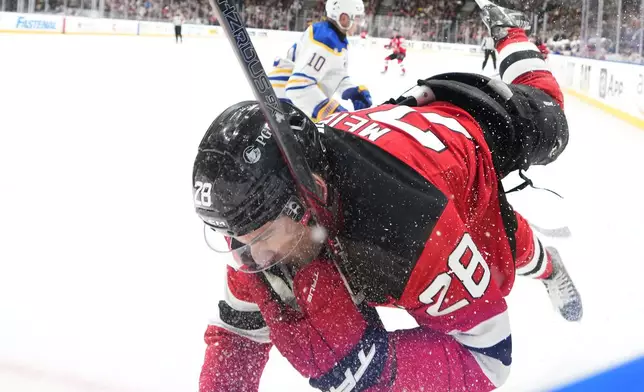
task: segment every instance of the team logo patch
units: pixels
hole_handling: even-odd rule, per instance
[[[258,162],[260,160],[261,156],[261,150],[253,145],[246,147],[243,152],[243,157],[246,162],[250,164],[254,164]]]

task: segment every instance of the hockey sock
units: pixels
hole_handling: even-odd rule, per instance
[[[533,234],[533,238],[532,251],[522,260],[517,260],[516,267],[516,274],[522,276],[537,279],[547,279],[552,273],[552,261],[551,257],[535,234]]]

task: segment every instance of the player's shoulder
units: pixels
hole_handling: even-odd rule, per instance
[[[335,54],[339,54],[348,47],[348,41],[346,37],[341,37],[331,24],[329,21],[323,21],[311,25],[308,32],[310,41],[322,46],[329,51]]]

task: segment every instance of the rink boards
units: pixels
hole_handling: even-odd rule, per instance
[[[636,126],[644,129],[644,66],[632,64],[607,61],[602,61],[575,57],[554,55],[549,57],[549,63],[560,84],[567,92]]]
[[[644,128],[644,67],[639,65],[587,59],[567,56],[551,55],[548,60],[558,81],[567,92],[640,128]],[[0,13],[0,33],[65,34],[169,37],[175,34],[172,23],[143,21],[92,18],[58,15],[7,13]],[[409,51],[432,52],[441,52],[468,55],[478,55],[482,52],[477,45],[451,44],[447,43],[415,41],[406,42]],[[222,37],[222,32],[218,26],[183,24],[182,36],[203,38]],[[273,41],[292,41],[298,38],[299,32],[254,29],[249,29],[249,34],[256,39],[265,39]],[[369,37],[365,39],[354,38],[352,43],[365,47],[381,48],[389,41],[386,39]]]
[[[63,34],[146,36],[155,36],[168,37],[174,35],[173,23],[112,19],[91,18],[72,16],[39,14],[6,13],[0,12],[0,33]],[[440,51],[469,54],[476,54],[481,52],[477,45],[464,45],[433,42],[407,41],[407,48],[413,51]],[[190,37],[216,37],[221,35],[220,27],[207,25],[182,24],[182,35]],[[248,29],[250,35],[255,38],[265,38],[274,41],[279,40],[292,41],[301,36],[299,32],[257,29]],[[388,43],[389,39],[368,37],[370,38],[364,39],[355,38],[355,43],[365,46],[374,46],[381,47]]]

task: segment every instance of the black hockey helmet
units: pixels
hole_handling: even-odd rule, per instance
[[[239,236],[252,232],[270,221],[276,219],[297,193],[296,186],[263,114],[255,101],[244,101],[229,107],[214,120],[206,132],[199,146],[193,169],[193,194],[196,212],[209,228],[229,237]],[[316,125],[301,111],[291,104],[281,103],[296,137],[301,146],[311,170],[320,173],[325,162]]]

